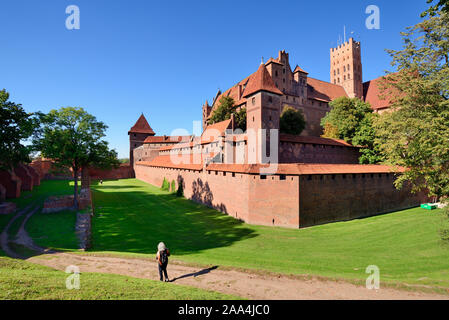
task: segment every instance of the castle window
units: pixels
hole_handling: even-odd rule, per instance
[[[283,83],[285,83],[285,78],[283,78]]]
[[[253,96],[252,100],[252,104],[255,105],[256,100]]]
[[[276,78],[278,75],[278,71],[276,69],[275,74]]]
[[[350,79],[350,74],[348,74],[348,79]]]
[[[334,70],[334,76],[336,76],[336,70]]]
[[[337,74],[341,74],[339,72],[339,69],[337,69]]]
[[[136,137],[136,134],[134,132],[133,136]]]
[[[254,123],[255,119],[254,116],[253,116],[252,120]]]
[[[283,72],[284,75],[286,73],[286,69],[284,67]]]
[[[265,175],[260,175],[260,179],[262,180],[266,180],[267,176]]]
[[[343,66],[343,71],[346,72],[346,68],[347,67]]]
[[[347,68],[348,72],[350,69],[350,65],[348,63]]]
[[[344,75],[344,80],[346,80],[346,75]]]
[[[280,175],[280,180],[286,180],[286,175]]]

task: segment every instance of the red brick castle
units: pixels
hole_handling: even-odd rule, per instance
[[[202,106],[203,128],[202,136],[156,136],[143,115],[130,130],[130,159],[137,178],[157,186],[161,185],[163,180],[175,181],[177,188],[181,187],[186,197],[214,208],[249,223],[290,227],[300,227],[379,214],[415,206],[426,199],[423,194],[412,195],[407,187],[399,191],[393,187],[394,173],[403,169],[377,165],[358,165],[359,148],[341,140],[321,138],[320,120],[329,110],[329,102],[341,96],[358,97],[370,103],[377,113],[388,108],[388,103],[378,98],[378,79],[363,83],[360,44],[351,38],[348,42],[330,50],[330,82],[315,79],[297,65],[292,72],[288,53],[280,51],[277,59],[270,58],[267,62],[261,64],[255,72],[226,91],[217,93],[210,107],[207,102]],[[233,98],[238,108],[245,108],[247,115],[247,131],[236,130],[234,118],[211,125],[206,124],[222,96],[229,96]],[[280,113],[286,104],[302,111],[308,125],[301,136],[279,134]]]

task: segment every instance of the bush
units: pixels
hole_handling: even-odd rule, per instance
[[[170,184],[166,178],[164,176],[163,184],[162,182],[161,190],[166,191],[170,191]]]
[[[171,185],[171,191],[172,193],[176,192],[176,184],[175,180],[172,180]]]

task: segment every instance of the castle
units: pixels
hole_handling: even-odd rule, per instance
[[[352,145],[342,140],[321,138],[320,120],[330,110],[329,102],[339,97],[357,97],[370,103],[376,113],[388,110],[388,102],[379,98],[378,79],[362,83],[361,44],[352,39],[330,50],[330,83],[307,76],[307,72],[298,66],[292,71],[288,53],[280,50],[278,58],[262,62],[255,72],[226,91],[217,93],[210,107],[207,101],[202,107],[203,129],[201,136],[156,136],[143,114],[128,133],[130,138],[130,160],[137,178],[157,186],[161,185],[164,179],[175,181],[177,187],[182,189],[185,197],[214,208],[249,223],[299,228],[324,223],[368,216],[407,208],[418,205],[426,199],[424,194],[411,194],[408,187],[396,191],[393,185],[395,173],[404,169],[378,165],[359,165],[358,160],[360,147]],[[223,96],[233,97],[237,109],[245,108],[247,117],[246,131],[237,130],[234,117],[208,126],[208,121]],[[307,124],[300,137],[279,133],[281,112],[286,105],[302,110]]]

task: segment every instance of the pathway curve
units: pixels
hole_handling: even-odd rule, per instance
[[[341,281],[329,281],[314,279],[308,280],[284,276],[262,275],[258,273],[245,272],[236,270],[220,270],[220,266],[204,269],[184,265],[177,261],[170,263],[168,269],[169,277],[174,280],[173,283],[191,286],[238,296],[249,299],[288,299],[292,300],[303,299],[307,300],[312,299],[385,299],[389,300],[402,299],[443,299],[448,300],[449,296],[430,293],[408,291],[386,288],[375,290],[369,290],[364,287]],[[96,256],[89,254],[54,253],[30,258],[29,261],[51,267],[60,270],[65,270],[67,266],[72,265],[78,266],[81,272],[93,272],[119,274],[133,277],[158,280],[157,262],[147,259]]]

